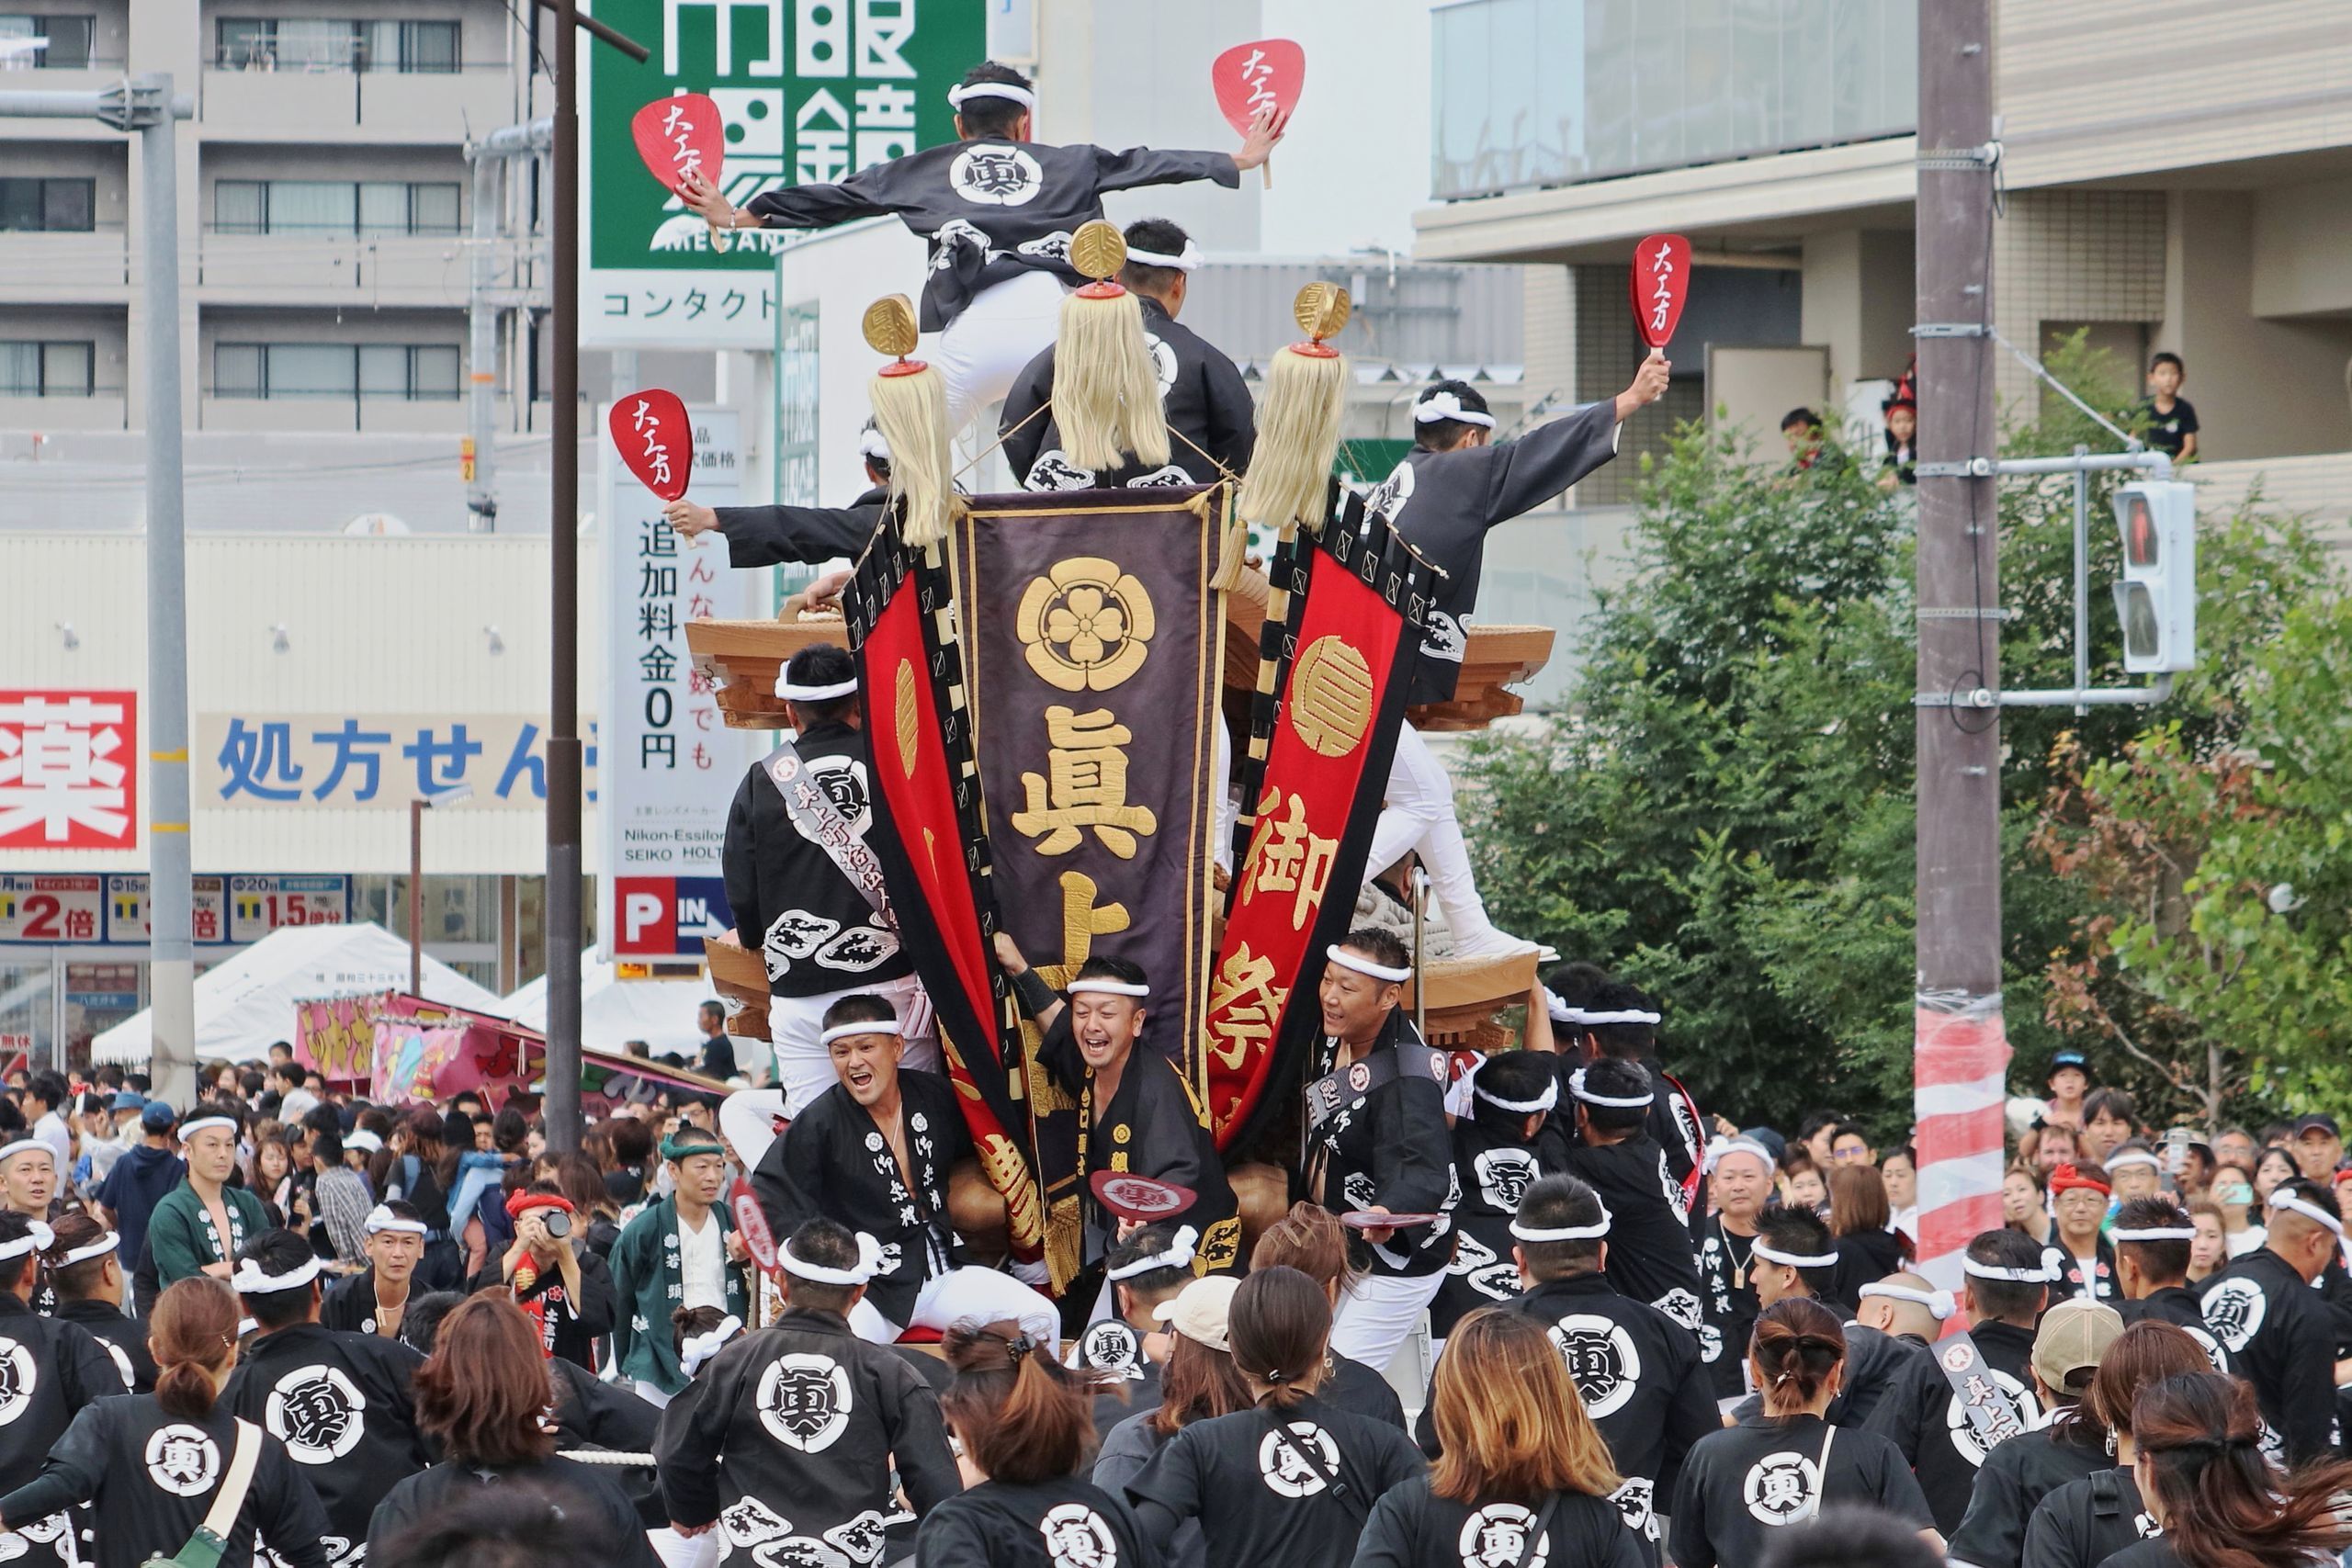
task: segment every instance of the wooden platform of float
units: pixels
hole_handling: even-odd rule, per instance
[[[731,1036],[764,1041],[771,1039],[768,1021],[769,983],[763,957],[742,947],[731,932],[724,937],[704,938],[706,962],[713,988],[719,994],[728,1012],[726,1031]]]

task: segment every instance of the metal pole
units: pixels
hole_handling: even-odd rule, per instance
[[[546,931],[548,1054],[544,1111],[549,1145],[561,1153],[578,1148],[581,1131],[579,1093],[582,908],[582,747],[578,732],[578,445],[579,132],[577,113],[578,12],[576,0],[556,0],[551,346],[551,701],[548,758]]]
[[[2008,1054],[2002,1027],[1998,712],[1935,705],[1948,694],[1998,688],[1996,497],[1989,462],[1980,476],[1935,468],[1993,456],[1996,441],[1990,264],[1991,163],[1991,0],[1944,0],[1920,7],[1916,222],[1920,428],[1917,570],[1917,966],[1915,1098],[1920,1161],[1921,1268],[1941,1288],[1960,1288],[1959,1256],[1976,1233],[2000,1225],[1998,1107]]]
[[[422,822],[426,802],[419,798],[412,800],[410,810],[410,874],[408,891],[408,926],[410,954],[410,995],[422,996],[423,866],[422,862]]]
[[[495,531],[495,400],[497,362],[496,310],[489,298],[496,281],[494,244],[501,227],[498,194],[504,161],[486,155],[475,156],[472,184],[472,253],[469,270],[469,431],[473,446],[474,472],[467,498],[475,531]]]
[[[147,656],[148,676],[152,1072],[158,1095],[182,1107],[193,1102],[196,1086],[187,623],[185,599],[182,374],[175,152],[176,119],[171,75],[153,73],[131,84],[140,134],[144,264]]]
[[[2088,482],[2087,471],[2078,468],[2074,474],[2074,666],[2075,689],[2079,692],[2089,688],[2089,661]],[[2074,707],[2076,716],[2086,716],[2089,706],[2079,703]],[[2074,454],[2079,458],[2087,455],[2087,446],[2077,443]]]

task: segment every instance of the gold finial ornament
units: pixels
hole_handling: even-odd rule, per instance
[[[899,359],[910,355],[919,344],[920,332],[913,304],[905,295],[895,294],[881,298],[868,307],[862,319],[862,330],[865,342],[877,352]]]
[[[1334,283],[1319,280],[1303,287],[1295,300],[1294,318],[1312,341],[1321,342],[1335,336],[1347,325],[1351,314],[1351,301],[1347,289]]]
[[[1070,240],[1069,256],[1072,266],[1084,276],[1100,281],[1114,278],[1125,265],[1127,248],[1121,230],[1106,220],[1095,220],[1082,224]]]

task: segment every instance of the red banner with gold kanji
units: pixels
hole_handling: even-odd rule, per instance
[[[1275,680],[1261,694],[1242,781],[1242,811],[1229,908],[1207,999],[1205,1026],[1210,1111],[1220,1148],[1246,1147],[1275,1111],[1294,1101],[1306,1044],[1319,1027],[1318,985],[1326,949],[1347,932],[1385,788],[1429,599],[1429,566],[1351,496],[1318,537],[1286,544],[1274,567],[1274,591],[1288,593],[1287,615],[1269,621],[1263,650],[1275,664]]]

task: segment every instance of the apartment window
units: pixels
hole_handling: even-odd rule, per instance
[[[215,185],[214,229],[222,234],[326,233],[344,235],[455,234],[459,227],[459,187],[457,182],[393,182],[243,181],[223,179]]]
[[[459,395],[459,350],[454,345],[220,343],[215,348],[214,395],[220,398],[455,400]]]
[[[360,21],[322,18],[221,17],[216,26],[216,65],[234,70],[353,70],[422,73],[453,73],[460,68],[460,27],[457,21]]]
[[[0,67],[29,65],[33,68],[60,69],[87,69],[90,64],[95,28],[95,16],[50,16],[17,13],[0,13]],[[34,48],[22,40],[45,39],[44,44]]]
[[[88,397],[94,393],[95,344],[90,342],[0,340],[0,397]]]
[[[92,231],[95,181],[86,178],[0,177],[0,231]]]

